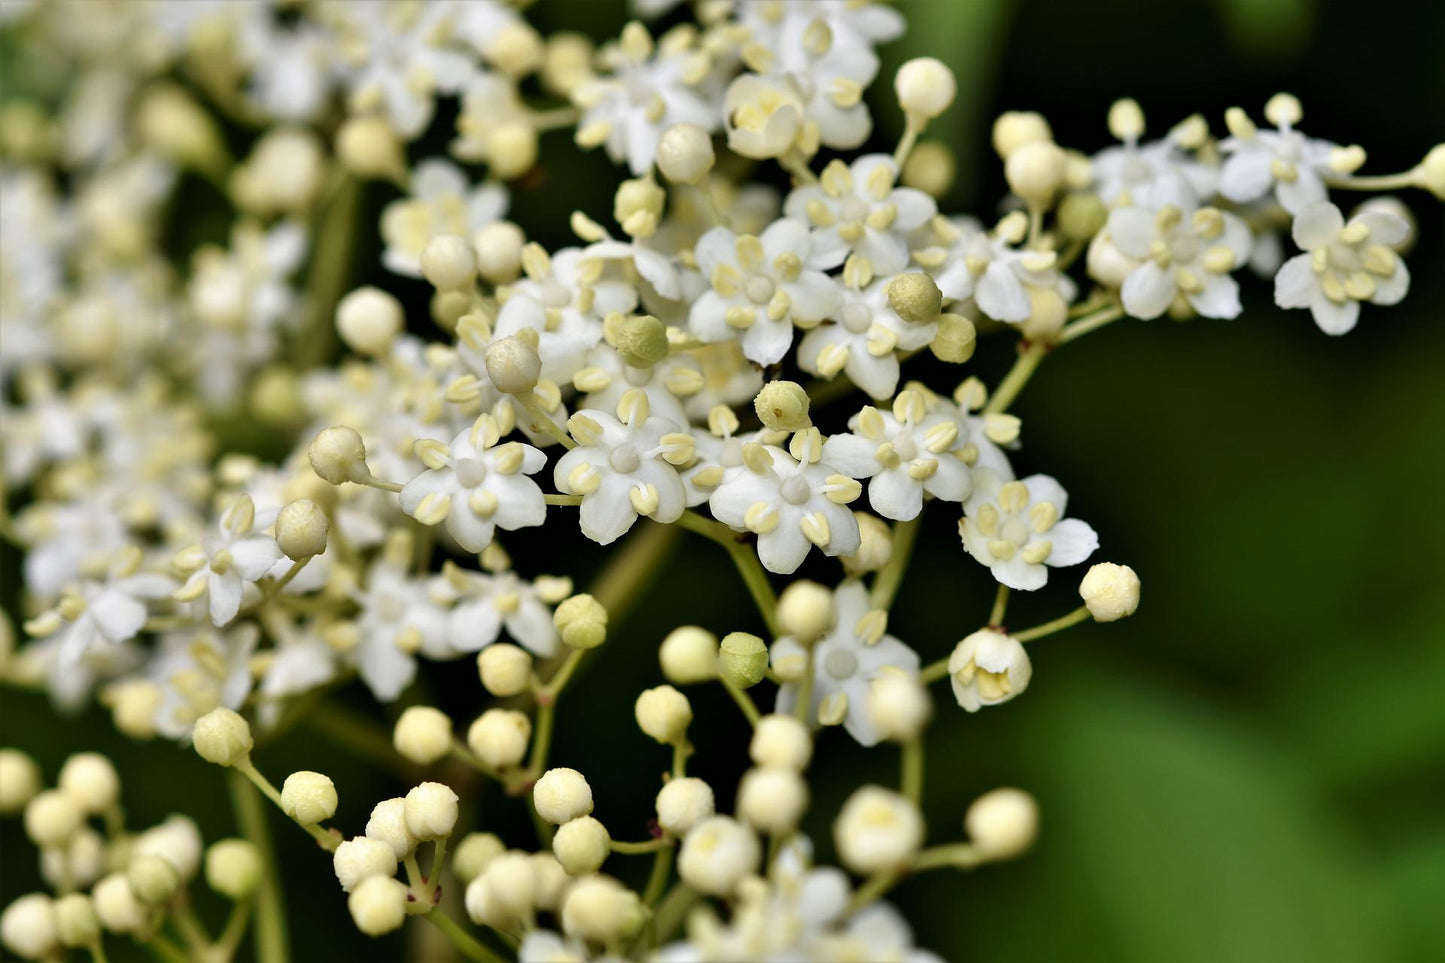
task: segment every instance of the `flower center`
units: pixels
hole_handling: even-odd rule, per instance
[[[461,487],[471,489],[481,484],[486,477],[487,471],[484,460],[480,458],[465,458],[457,461],[455,469],[458,482]]]
[[[917,457],[918,453],[917,446],[910,434],[905,432],[899,434],[892,440],[895,452],[903,461],[910,461]]]
[[[740,439],[730,438],[724,441],[718,460],[721,465],[726,468],[738,467],[743,463],[742,454],[743,443]]]
[[[840,319],[844,327],[850,332],[860,334],[866,332],[871,325],[872,319],[872,312],[865,304],[854,302],[844,306],[840,313]]]
[[[1028,524],[1021,518],[1014,517],[1010,519],[1001,526],[1000,537],[1019,546],[1024,546],[1030,539],[1030,530]]]
[[[641,457],[636,448],[631,445],[622,445],[612,451],[609,456],[609,464],[614,471],[625,474],[633,473],[640,467]]]
[[[746,281],[745,292],[749,300],[756,304],[765,304],[769,302],[775,293],[775,285],[769,278],[762,276],[753,276]]]
[[[866,219],[870,212],[870,205],[857,195],[846,198],[842,203],[840,212],[841,220],[848,222],[860,222]]]
[[[801,472],[784,480],[780,487],[780,492],[785,501],[794,505],[800,505],[806,503],[811,495],[811,489],[805,476]]]
[[[375,610],[378,616],[385,622],[392,623],[399,621],[405,612],[405,603],[399,596],[387,593],[382,595],[377,599]]]
[[[841,681],[852,677],[858,669],[858,660],[855,654],[845,649],[835,649],[827,654],[823,662],[824,668],[827,674],[834,679]]]

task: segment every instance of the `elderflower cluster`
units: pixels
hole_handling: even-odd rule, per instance
[[[1362,175],[1366,150],[1304,134],[1301,102],[1282,93],[1264,105],[1265,128],[1237,107],[1215,125],[1195,114],[1148,141],[1143,109],[1123,99],[1106,111],[1112,145],[1096,152],[1058,144],[1045,117],[1020,111],[997,118],[991,140],[1010,192],[992,223],[943,207],[954,160],[925,134],[957,95],[953,73],[931,57],[909,61],[886,83],[877,50],[905,29],[900,12],[872,2],[708,0],[660,34],[637,20],[600,45],[570,31],[543,37],[515,6],[493,0],[249,3],[7,4],[0,31],[55,61],[41,96],[0,102],[0,434],[6,502],[0,532],[22,551],[20,607],[0,620],[0,677],[47,693],[61,712],[100,702],[127,737],[185,742],[226,773],[247,822],[267,799],[330,856],[353,923],[372,937],[424,916],[471,958],[711,960],[935,960],[884,895],[906,875],[1017,857],[1037,836],[1039,811],[1022,789],[996,789],[946,819],[964,827],[941,842],[923,807],[925,743],[941,681],[966,713],[1013,700],[1031,684],[1035,641],[1084,621],[1111,622],[1136,612],[1141,580],[1128,565],[1098,561],[1100,537],[1025,439],[1013,403],[1041,363],[1076,339],[1122,319],[1234,318],[1242,312],[1241,279],[1272,278],[1277,306],[1304,309],[1331,335],[1407,295],[1414,220],[1394,197],[1350,204],[1348,191],[1420,189],[1445,199],[1445,146],[1400,175]],[[126,937],[160,955],[229,960],[275,879],[257,841],[222,840],[203,851],[206,883],[237,907],[213,939],[190,912],[186,888],[203,866],[200,833],[183,815],[138,834],[125,830],[116,767],[93,752],[71,757],[52,790],[24,752],[0,750],[0,815],[21,818],[52,892],[19,896],[0,919],[5,947],[36,960]],[[636,744],[552,758],[582,667],[605,675],[616,631],[683,530],[727,554],[758,610],[656,638],[660,676],[635,698]],[[260,771],[272,740],[351,684],[397,709],[389,732],[345,714],[318,726],[406,775],[407,791],[377,803],[354,835],[335,827],[339,790],[324,772],[293,771],[277,787]],[[955,539],[957,574],[995,595],[987,616],[928,599],[958,642],[950,649],[917,644],[890,623],[915,543],[925,528]],[[611,192],[611,211],[561,212],[576,242],[548,249],[554,226],[510,221],[514,198],[546,190],[544,133],[565,130]],[[807,775],[818,739],[894,748],[904,761],[898,787],[864,785],[824,813],[831,849],[799,830],[817,802]],[[740,710],[735,723],[750,763],[735,786],[690,776],[693,687],[720,686]],[[595,804],[584,770],[620,750],[658,755],[648,812]],[[1082,606],[1030,627],[1008,618],[1012,593],[1045,592],[1051,580],[1078,592]],[[483,779],[535,817],[535,839],[502,839],[478,804]],[[476,665],[472,699],[460,715],[427,701],[426,674]],[[969,362],[985,336],[1017,345],[1013,369],[990,387]],[[896,150],[873,148],[874,109],[902,122]],[[648,877],[618,865],[638,855],[654,860]],[[197,191],[219,210],[195,217]]]

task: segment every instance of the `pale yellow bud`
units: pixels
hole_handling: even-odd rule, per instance
[[[704,181],[714,164],[715,156],[711,136],[699,126],[687,122],[669,127],[659,139],[657,151],[657,165],[663,176],[673,183],[698,184]]]
[[[344,891],[350,893],[364,880],[373,876],[389,877],[395,873],[398,865],[396,853],[390,843],[364,835],[340,842],[333,855],[333,870]]]
[[[761,718],[755,728],[749,746],[750,757],[755,764],[762,767],[791,769],[800,772],[807,767],[811,759],[813,741],[806,725],[794,716],[785,714],[771,714]]]
[[[275,526],[277,544],[285,555],[292,560],[301,560],[325,553],[329,528],[329,521],[325,512],[311,499],[301,499],[289,503],[278,513]]]
[[[809,416],[809,397],[801,385],[791,381],[773,381],[765,385],[755,398],[754,409],[764,426],[774,431],[795,431],[808,427],[811,423]]]
[[[1013,111],[1002,114],[995,122],[992,133],[993,147],[1000,157],[1006,159],[1018,148],[1025,144],[1040,141],[1052,141],[1052,131],[1047,121],[1040,115],[1034,112],[1022,112]]]
[[[854,515],[860,529],[860,546],[857,552],[841,559],[845,569],[851,576],[876,571],[886,565],[892,555],[893,541],[891,528],[874,514],[855,510]],[[940,323],[940,338],[948,325]],[[958,317],[953,315],[944,315],[943,318]],[[950,356],[942,360],[953,360]]]
[[[525,756],[531,735],[531,723],[526,715],[518,711],[495,708],[486,711],[472,723],[468,730],[467,741],[469,748],[485,763],[492,768],[501,770],[517,766]]]
[[[895,92],[901,107],[907,114],[924,121],[940,116],[952,103],[956,94],[956,82],[952,70],[936,58],[925,57],[908,60],[899,69],[895,77]]]
[[[1415,170],[1416,182],[1440,200],[1445,200],[1445,144],[1440,144],[1431,149]]]
[[[244,839],[225,839],[212,844],[207,850],[205,860],[205,875],[208,885],[216,892],[232,900],[242,899],[254,891],[260,881],[262,870],[261,858],[254,844]]]
[[[447,290],[469,289],[477,278],[477,259],[472,244],[465,238],[455,235],[439,235],[431,239],[423,250],[420,260],[422,272],[427,281],[438,289]]]
[[[762,639],[749,633],[733,632],[722,638],[719,650],[719,668],[722,679],[739,688],[746,689],[760,682],[766,673],[768,662],[768,650]]]
[[[164,857],[153,855],[138,855],[132,859],[126,871],[126,878],[137,899],[148,906],[158,906],[168,901],[179,889],[181,881],[176,868]]]
[[[456,849],[453,858],[453,871],[463,884],[467,884],[479,876],[491,860],[505,851],[505,846],[498,837],[490,833],[473,832],[464,837]]]
[[[607,620],[607,611],[592,595],[582,593],[572,596],[558,605],[554,612],[553,621],[565,644],[575,649],[590,649],[599,646],[606,640]]]
[[[1018,146],[1008,155],[1005,165],[1005,175],[1011,190],[1030,204],[1042,207],[1048,205],[1063,182],[1066,171],[1066,157],[1063,151],[1051,141],[1035,140]]]
[[[642,237],[651,236],[662,213],[667,194],[649,177],[622,181],[614,196],[614,218],[629,235]]]
[[[459,797],[450,787],[438,782],[423,782],[409,791],[405,798],[404,808],[407,827],[412,836],[422,841],[439,839],[451,835],[459,815]]]
[[[694,777],[684,777],[668,781],[658,793],[655,803],[659,825],[666,831],[676,836],[685,835],[696,823],[713,815],[715,810],[715,798],[712,788],[704,781]]]
[[[411,761],[421,765],[429,765],[446,756],[452,748],[452,721],[446,714],[431,706],[411,706],[406,709],[397,720],[393,730],[393,744],[399,754]]]
[[[72,893],[56,899],[53,905],[56,933],[60,942],[67,947],[80,948],[96,945],[100,934],[100,923],[90,896],[78,893]]]
[[[776,613],[779,629],[802,644],[809,645],[826,635],[833,627],[836,617],[832,592],[822,585],[811,581],[801,580],[789,584],[778,598]]]
[[[337,132],[335,150],[338,159],[347,170],[361,178],[405,181],[407,174],[402,147],[397,137],[385,120],[371,115],[348,119]]]
[[[593,808],[593,798],[591,788],[581,773],[571,768],[555,768],[547,771],[538,779],[533,788],[533,802],[539,816],[551,823],[560,825],[578,817],[590,814]]]
[[[0,939],[6,947],[20,957],[37,960],[51,958],[56,955],[59,938],[54,903],[47,894],[31,893],[20,897],[8,905],[0,915]]]
[[[518,178],[530,171],[536,164],[538,153],[538,138],[536,129],[531,124],[518,121],[500,124],[490,131],[487,142],[487,159],[494,176],[506,180]]]
[[[636,701],[634,709],[636,721],[644,733],[663,744],[679,744],[685,741],[687,728],[692,720],[692,710],[687,697],[671,685],[664,685],[643,691]]]
[[[485,365],[488,376],[497,389],[508,394],[522,394],[532,391],[536,386],[541,370],[541,360],[536,347],[524,339],[515,336],[498,339],[488,348],[485,355]]]
[[[281,807],[286,814],[298,822],[307,825],[316,824],[332,817],[335,813],[338,803],[338,796],[332,780],[324,774],[311,771],[297,771],[288,776],[284,782],[281,792]]]
[[[938,199],[946,194],[952,185],[956,174],[956,160],[952,151],[944,144],[938,141],[921,141],[913,148],[904,164],[899,180],[903,186],[923,191]]]
[[[0,815],[10,816],[20,812],[25,806],[42,789],[42,780],[39,766],[32,757],[20,750],[5,748],[0,750]]]
[[[364,880],[353,890],[348,898],[348,909],[356,926],[364,933],[374,937],[399,929],[405,920],[408,892],[406,885],[393,877],[373,876]]]
[[[378,288],[366,286],[350,292],[338,302],[335,317],[337,331],[348,347],[361,354],[378,357],[386,355],[404,326],[403,312],[400,302],[390,294]]]
[[[718,673],[718,638],[710,632],[697,626],[683,626],[674,630],[665,637],[659,649],[659,659],[664,676],[671,682],[680,685],[701,683],[716,678]]]
[[[532,674],[532,656],[518,646],[507,643],[497,643],[480,650],[477,661],[480,678],[485,689],[494,696],[507,697],[519,694],[530,686]]]
[[[1029,848],[1037,836],[1039,816],[1037,803],[1031,795],[1019,789],[1004,788],[991,791],[975,800],[966,813],[964,824],[971,841],[985,858],[999,860],[1013,858]]]
[[[1141,582],[1131,567],[1109,563],[1098,563],[1091,567],[1080,584],[1080,595],[1096,622],[1110,622],[1132,615],[1137,609],[1140,599]]]
[[[602,866],[610,852],[611,838],[604,825],[588,814],[575,818],[561,825],[555,833],[552,844],[552,850],[558,861],[570,876],[580,876],[595,872]]]
[[[249,725],[243,717],[228,708],[218,707],[196,721],[192,734],[193,745],[199,755],[208,762],[228,767],[246,759],[254,745]]]
[[[774,834],[785,834],[795,829],[808,805],[809,795],[807,784],[795,769],[780,767],[759,767],[747,771],[739,782],[736,810],[739,817],[759,831]]]
[[[86,813],[102,814],[117,804],[120,793],[120,779],[114,765],[102,754],[91,752],[84,752],[70,756],[61,768],[58,779],[58,788],[74,799]]]
[[[972,321],[961,314],[949,313],[939,315],[937,332],[929,346],[932,353],[942,361],[959,364],[966,362],[972,357],[976,346],[976,330]]]
[[[137,108],[135,126],[144,141],[176,163],[203,170],[214,170],[226,163],[226,153],[217,126],[209,113],[179,86],[167,83],[154,86],[144,92]]]
[[[61,790],[54,789],[43,791],[35,795],[25,806],[23,820],[26,834],[35,845],[43,849],[64,846],[81,827],[84,821],[85,813],[80,804],[72,797]]]
[[[920,271],[897,275],[888,285],[887,294],[890,307],[903,321],[927,324],[937,320],[942,307],[942,294],[932,278]]]
[[[334,485],[362,481],[370,477],[370,471],[366,464],[366,449],[360,434],[352,428],[345,426],[334,426],[320,430],[308,448],[309,459],[315,474]]]
[[[522,251],[526,243],[526,237],[521,228],[509,221],[497,221],[479,228],[473,236],[473,245],[476,254],[478,271],[483,279],[493,284],[500,284],[512,281],[520,275],[522,264]]]
[[[667,358],[670,350],[665,327],[657,318],[647,315],[620,316],[616,324],[608,326],[609,342],[628,365],[639,368],[647,368]]]

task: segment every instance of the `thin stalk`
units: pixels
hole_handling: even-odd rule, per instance
[[[227,773],[228,787],[241,831],[262,856],[262,880],[256,891],[254,921],[256,954],[259,963],[285,963],[289,959],[283,894],[265,811],[255,788],[249,784],[244,774],[233,769]],[[181,961],[187,958],[182,954],[178,954]]]
[[[920,803],[922,794],[925,763],[923,745],[920,739],[916,738],[903,743],[901,761],[901,793],[915,804]]]
[[[1000,584],[998,588],[994,602],[987,625],[995,627],[1003,625],[1009,599],[1010,591],[1008,586]]]
[[[1111,305],[1070,323],[1063,328],[1058,339],[1059,344],[1067,343],[1124,317],[1124,311],[1121,305]]]
[[[657,850],[649,877],[643,892],[643,901],[649,906],[654,906],[661,895],[670,876],[674,855],[674,848],[671,844],[666,847]]]
[[[985,414],[1001,413],[1006,411],[1022,390],[1048,352],[1048,346],[1039,340],[1028,344],[1020,353],[1013,366],[994,392],[983,410]]]
[[[455,948],[468,959],[482,963],[507,963],[504,959],[463,929],[449,916],[437,908],[422,915],[445,935]]]
[[[1091,618],[1091,614],[1086,606],[1082,606],[1064,616],[1023,631],[1014,634],[1014,638],[1021,642],[1028,642],[1066,629]]]
[[[673,845],[671,840],[665,837],[661,837],[643,842],[627,842],[614,840],[610,842],[610,847],[613,852],[624,854],[643,854],[659,852],[665,849],[670,849]]]
[[[761,714],[750,694],[725,678],[720,677],[719,681],[741,710],[751,726],[756,727],[761,718]]]

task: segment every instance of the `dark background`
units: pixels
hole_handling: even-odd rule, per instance
[[[924,944],[951,960],[1438,960],[1445,952],[1445,533],[1445,330],[1441,323],[1441,205],[1419,191],[1407,196],[1421,223],[1410,296],[1396,309],[1365,308],[1357,331],[1330,339],[1304,313],[1275,310],[1269,283],[1246,279],[1246,314],[1234,321],[1118,323],[1050,357],[1014,409],[1024,420],[1020,472],[1048,471],[1071,491],[1071,511],[1101,532],[1101,559],[1132,564],[1144,581],[1144,602],[1135,618],[1110,626],[1086,625],[1032,647],[1036,674],[1027,694],[1006,706],[967,716],[941,688],[924,794],[932,841],[956,839],[967,802],[998,784],[1025,786],[1042,802],[1043,833],[1036,849],[1018,863],[910,880],[895,893]],[[944,2],[903,3],[911,30],[888,49],[873,100],[883,148],[898,132],[890,69],[911,55],[938,55],[958,71],[960,100],[934,131],[959,152],[959,178],[945,208],[991,215],[1004,186],[987,138],[991,118],[1002,109],[1040,109],[1063,144],[1091,151],[1106,145],[1105,114],[1114,97],[1136,96],[1156,133],[1200,110],[1220,132],[1224,108],[1239,103],[1260,120],[1265,99],[1282,88],[1302,97],[1306,131],[1369,149],[1368,173],[1404,170],[1443,137],[1445,5],[1386,2]],[[635,614],[611,634],[604,663],[564,697],[553,759],[587,773],[601,817],[619,838],[639,838],[666,755],[631,724],[636,691],[662,681],[653,653],[670,626],[693,621],[720,632],[756,627],[725,555],[691,539]],[[52,779],[65,754],[85,747],[110,752],[121,763],[134,827],[179,810],[196,816],[208,840],[234,833],[221,773],[182,748],[127,743],[100,713],[58,722],[41,698],[4,691],[0,741],[34,753]],[[957,545],[954,511],[935,507],[890,627],[931,661],[986,618],[993,586]],[[326,859],[276,814],[296,958],[397,958],[402,937],[372,943],[352,928]],[[544,177],[515,199],[512,216],[547,245],[567,242],[566,213],[578,206],[603,220],[620,171],[553,134],[544,141]],[[257,763],[277,780],[298,767],[331,773],[342,794],[338,825],[358,833],[373,803],[406,785],[313,728],[257,752]],[[809,830],[827,855],[829,823],[844,795],[863,780],[896,781],[896,752],[859,753],[833,732],[820,745]],[[695,693],[696,773],[714,779],[724,808],[744,759],[736,710],[712,691]],[[435,668],[411,698],[443,704],[465,728],[484,698],[469,666]],[[532,11],[538,26],[614,37],[623,17],[619,4],[543,2]],[[523,575],[600,564],[606,554],[578,538],[575,545],[509,543]],[[1056,572],[1048,589],[1014,601],[1010,622],[1031,625],[1074,607],[1078,570]],[[484,826],[533,845],[520,804],[484,787],[463,788]],[[34,854],[12,820],[0,827],[5,901],[35,886]],[[178,245],[225,233],[225,215],[197,221],[194,206],[179,204]],[[1006,340],[991,339],[968,368],[994,384],[1010,362]],[[386,278],[388,287],[415,295],[417,330],[426,331],[423,290]],[[614,856],[607,869],[627,877],[646,872],[645,860]],[[341,703],[378,718],[365,694],[347,691]],[[379,210],[390,189],[372,188],[367,203]],[[202,895],[201,910],[217,921],[221,906]]]

